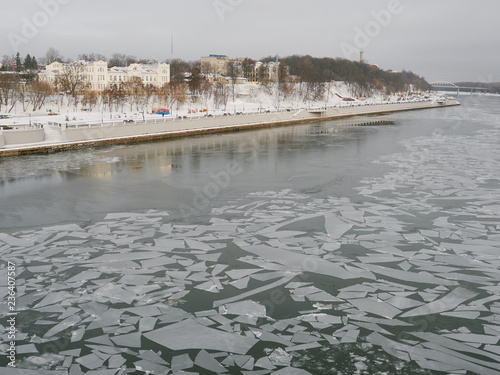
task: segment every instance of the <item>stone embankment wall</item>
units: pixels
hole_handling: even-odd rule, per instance
[[[43,129],[19,130],[0,130],[0,148],[5,146],[12,145],[27,144],[34,143],[43,142],[45,138],[45,133]]]
[[[291,124],[322,120],[330,120],[347,117],[378,114],[402,111],[452,106],[460,104],[454,100],[449,100],[445,103],[431,102],[402,102],[395,104],[384,104],[343,107],[333,107],[313,110],[305,109],[286,112],[264,113],[258,114],[203,118],[151,123],[110,126],[102,126],[95,124],[68,129],[63,126],[59,129],[60,135],[60,140],[52,139],[45,134],[45,143],[43,129],[34,131],[15,131],[11,130],[0,132],[0,156],[7,156],[34,153],[48,153],[72,148],[142,141],[199,134],[206,134]]]

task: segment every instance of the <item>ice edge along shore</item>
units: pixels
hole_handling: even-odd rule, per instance
[[[412,110],[447,107],[461,104],[453,98],[443,101],[402,102],[395,104],[384,104],[342,107],[332,107],[316,109],[305,109],[290,111],[250,114],[212,118],[185,119],[176,121],[148,122],[140,124],[127,124],[115,126],[90,126],[67,129],[62,123],[59,127],[47,125],[40,129],[15,131],[9,130],[0,132],[0,157],[57,152],[78,148],[118,144],[143,142],[152,140],[244,130],[256,128],[280,126],[317,121],[332,120],[356,116],[373,115]],[[46,136],[50,131],[51,137]]]

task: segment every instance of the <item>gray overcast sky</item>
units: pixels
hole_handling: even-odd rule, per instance
[[[174,37],[174,57],[189,60],[195,60],[212,53],[257,59],[271,55],[309,54],[318,57],[345,57],[357,60],[360,56],[353,51],[362,48],[368,62],[379,65],[381,69],[411,70],[429,80],[464,81],[500,81],[500,2],[496,0],[355,0],[351,1],[323,0],[119,0],[0,0],[0,55],[13,54],[17,48],[23,57],[28,53],[42,58],[49,47],[55,47],[63,56],[75,59],[80,52],[95,52],[110,56],[116,52],[134,55],[141,58],[152,56],[160,60],[171,59],[171,32]]]

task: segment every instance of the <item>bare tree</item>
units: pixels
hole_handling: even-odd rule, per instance
[[[185,84],[174,84],[174,89],[173,93],[174,97],[174,102],[176,105],[177,109],[187,101],[187,89]]]
[[[169,62],[170,66],[171,76],[171,80],[176,82],[182,85],[185,81],[185,74],[189,67],[188,63],[182,60],[178,59],[174,59]]]
[[[214,86],[213,94],[214,98],[214,105],[216,109],[220,108],[220,106],[224,106],[224,110],[226,110],[227,104],[229,97],[229,91],[226,84],[225,84],[221,82],[217,82]]]
[[[13,109],[16,104],[16,102],[20,102],[22,106],[22,111],[25,112],[29,106],[29,102],[27,86],[25,82],[21,82],[18,86],[16,92],[16,96],[15,101],[12,105],[11,110],[10,108],[9,112]]]
[[[7,109],[10,105],[9,113],[13,109],[15,105],[18,100],[19,88],[22,83],[19,74],[11,74],[0,74],[0,101]]]
[[[123,85],[112,84],[111,86],[102,91],[102,96],[103,106],[109,106],[109,111],[113,111],[113,107],[117,112],[121,108],[123,111],[123,106],[126,100],[126,92]]]
[[[84,53],[78,55],[78,60],[89,61],[87,62],[103,61],[107,61],[106,55],[105,57],[104,55],[97,53]]]
[[[292,96],[294,92],[294,88],[292,84],[290,84],[290,76],[289,78],[288,68],[283,60],[279,62],[278,74],[278,78],[279,86],[278,84],[279,95],[281,95],[285,100],[291,96]]]
[[[232,88],[232,96],[233,102],[235,99],[235,85],[237,77],[239,72],[237,67],[234,61],[229,61],[227,65],[227,75],[230,79],[231,84]]]
[[[109,61],[108,65],[110,68],[115,67],[121,67],[125,66],[126,62],[126,54],[114,53],[111,57]]]
[[[147,112],[147,108],[150,104],[150,101],[157,89],[153,84],[146,84],[144,87],[142,102],[144,112]]]
[[[57,61],[60,62],[62,62],[63,58],[59,51],[51,47],[47,50],[47,51],[45,55],[45,64],[47,65]]]
[[[201,65],[201,73],[205,75],[210,74],[212,70],[212,66],[208,61],[204,61]]]
[[[203,80],[200,87],[200,96],[204,103],[204,106],[207,107],[208,105],[208,101],[211,97],[213,93],[213,88],[211,83],[207,80]]]
[[[176,85],[171,82],[168,82],[163,85],[157,92],[159,102],[164,105],[169,109],[172,109],[175,102],[175,98],[174,93],[175,89],[174,86]]]
[[[192,95],[198,95],[201,89],[202,80],[203,80],[201,75],[200,68],[198,67],[192,67],[189,72],[188,83],[188,87]]]
[[[120,107],[123,113],[123,108],[126,101],[126,92],[123,83],[118,84],[120,85],[113,85],[112,92],[113,99],[115,103],[117,109],[117,111]]]
[[[132,77],[125,83],[125,89],[131,98],[130,105],[131,106],[130,110],[132,111],[133,105],[134,103],[136,105],[136,109],[138,112],[141,105],[141,100],[142,100],[141,96],[143,95],[145,87],[143,81],[138,77]]]
[[[249,58],[245,58],[242,63],[242,72],[244,77],[250,80],[252,80],[252,79],[254,75],[254,70],[255,64],[254,60],[253,60]]]
[[[124,54],[118,53],[114,53],[111,57],[108,64],[109,67],[124,67],[137,62],[137,61],[136,57],[129,55],[128,56]]]
[[[82,98],[81,103],[84,108],[87,108],[91,111],[97,105],[98,101],[98,97],[97,93],[93,90],[87,90],[89,89],[85,90]]]
[[[73,101],[74,106],[77,107],[78,103],[78,95],[87,88],[87,84],[85,80],[85,65],[80,62],[73,62],[66,65],[61,75],[57,77],[56,82],[56,86],[60,87],[62,91],[66,92],[70,96]]]
[[[101,93],[101,98],[103,109],[107,106],[108,106],[110,112],[112,111],[113,101],[113,92],[112,88],[105,88]]]
[[[2,70],[9,71],[7,70],[11,70],[14,62],[15,61],[12,56],[7,55],[3,55],[2,62]]]

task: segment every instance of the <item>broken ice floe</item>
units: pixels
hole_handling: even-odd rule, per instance
[[[404,361],[413,361],[424,369],[454,373],[469,371],[484,374],[499,374],[500,301],[498,246],[500,225],[497,187],[484,181],[493,179],[497,161],[483,155],[475,168],[460,168],[462,177],[450,172],[450,166],[476,161],[475,147],[489,147],[494,155],[499,147],[481,132],[471,138],[455,137],[464,152],[458,153],[440,139],[424,138],[406,143],[409,152],[380,158],[377,162],[396,167],[398,171],[363,181],[357,191],[371,199],[356,204],[345,198],[313,198],[289,191],[257,193],[214,210],[211,219],[196,225],[179,224],[164,212],[108,214],[101,222],[86,225],[68,224],[22,232],[0,235],[0,252],[17,265],[18,346],[19,369],[6,369],[7,374],[88,374],[104,375],[135,371],[162,373],[170,371],[230,373],[310,373],[293,367],[295,358],[324,349],[330,351],[345,345],[373,345],[373,349]],[[59,348],[57,355],[47,356],[46,346]],[[1,327],[2,342],[7,342],[7,327]],[[7,269],[0,265],[0,277],[6,280]],[[358,369],[365,368],[364,360],[355,362]],[[421,228],[410,221],[419,216]],[[1,343],[0,350],[5,354],[9,347]],[[4,301],[1,308],[5,317],[7,307]],[[0,290],[6,302],[7,288]]]

